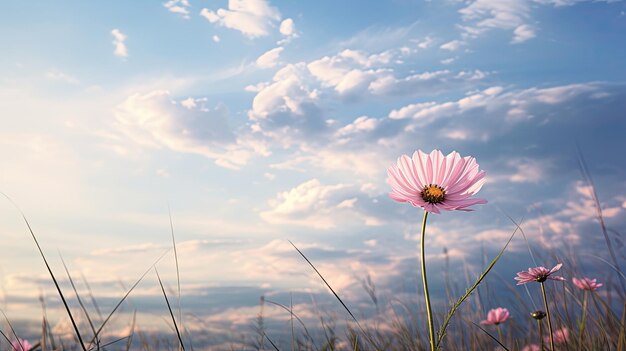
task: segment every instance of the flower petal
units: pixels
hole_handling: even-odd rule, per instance
[[[422,189],[424,185],[415,172],[415,168],[412,159],[405,155],[403,155],[397,160],[397,165],[407,183],[415,190]]]

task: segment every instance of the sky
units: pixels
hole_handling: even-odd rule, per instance
[[[311,307],[311,295],[323,300],[328,291],[289,243],[289,239],[309,257],[336,289],[355,305],[368,309],[362,281],[369,276],[382,293],[415,292],[421,210],[389,200],[386,170],[400,155],[436,149],[475,157],[488,179],[479,195],[489,201],[472,212],[431,215],[425,250],[434,272],[441,272],[447,251],[452,264],[479,270],[483,254],[494,256],[516,228],[509,217],[521,222],[530,246],[539,252],[574,252],[579,259],[569,275],[607,269],[599,259],[609,260],[589,187],[580,172],[579,158],[587,163],[611,235],[626,231],[626,138],[626,44],[626,3],[619,0],[401,0],[379,1],[174,0],[168,1],[68,1],[8,2],[0,14],[0,190],[12,200],[0,198],[0,272],[3,308],[10,319],[25,322],[42,316],[38,297],[44,294],[63,331],[63,319],[54,288],[17,207],[23,211],[64,289],[70,292],[63,261],[83,292],[87,280],[95,298],[111,306],[163,254],[156,267],[172,293],[177,285],[171,227],[176,241],[183,309],[195,313],[185,319],[210,323],[217,334],[248,329],[258,314],[260,295],[287,304],[292,296],[304,315]],[[130,297],[146,330],[167,328],[165,304],[154,273],[150,272]],[[499,275],[506,276],[533,265],[555,265],[550,256],[533,263],[526,242],[517,235],[508,249]],[[118,323],[128,323],[131,308],[127,307]],[[271,309],[277,319],[286,318],[283,311]],[[341,311],[329,298],[329,308]]]

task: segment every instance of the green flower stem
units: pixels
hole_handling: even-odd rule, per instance
[[[582,319],[579,326],[579,341],[581,348],[583,343],[584,335],[583,337],[586,321],[587,308],[588,298],[588,293],[585,289],[584,293],[582,311]]]
[[[540,350],[543,351],[544,349],[543,332],[543,330],[541,320],[538,319],[537,321],[539,332],[540,346]]]
[[[553,334],[553,330],[551,320],[550,312],[547,300],[546,291],[545,292],[544,282],[541,282],[541,288],[545,307],[546,311],[547,321],[548,319],[548,325],[550,340],[550,350],[554,351],[555,350],[554,345]]]
[[[436,342],[435,338],[432,312],[429,294],[425,261],[425,232],[428,213],[427,211],[424,211],[424,215],[422,224],[421,237],[420,248],[421,246],[421,266],[423,285],[425,301],[426,305],[427,315],[429,330],[429,338],[431,349],[431,351],[436,351]]]
[[[499,339],[500,342],[504,344],[505,341],[504,341],[502,332],[501,327],[499,324],[497,325],[496,326],[497,330]]]

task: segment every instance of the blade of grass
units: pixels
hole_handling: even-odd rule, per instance
[[[180,345],[183,350],[184,351],[185,349],[179,329],[168,299],[163,285],[157,269],[154,266],[154,270],[156,274],[162,291],[169,311],[171,317],[173,322]]]
[[[5,319],[11,331],[15,338],[15,340],[17,340],[20,345],[21,347],[22,345],[20,339],[16,333],[16,332],[11,323],[7,317],[4,311],[1,311],[1,312]],[[9,342],[10,344],[12,343],[10,342]]]
[[[597,195],[596,188],[594,183],[579,146],[577,144],[579,167],[585,182],[590,186],[592,199],[595,206],[596,216],[598,220],[608,249],[614,266],[621,272],[622,271],[616,256],[613,246],[609,237],[606,225],[604,219],[600,202]],[[624,278],[620,276],[620,285],[622,289],[622,292],[626,292],[626,286],[624,282]]]
[[[293,312],[293,310],[279,303],[269,300],[265,299],[265,303],[266,302],[282,308],[288,312],[289,312],[291,316],[297,320],[303,328],[305,332],[305,336],[312,342],[314,341],[308,330],[303,322],[299,317],[298,315]],[[293,325],[292,328],[293,330]]]
[[[278,347],[275,344],[263,330],[263,333],[265,337],[274,348],[276,351],[280,351]]]
[[[133,313],[133,316],[131,324],[130,333],[131,333],[127,341],[126,346],[126,351],[129,351],[132,344],[133,339],[134,335],[135,326],[136,320],[136,309]]]
[[[294,243],[289,240],[288,241],[296,250],[307,262],[314,270],[322,280],[325,284],[331,291],[335,297],[341,304],[348,313],[353,320],[354,320],[358,327],[372,345],[376,346],[376,344],[362,327],[356,318],[347,306],[330,285],[322,275],[307,257],[296,247]]]
[[[0,330],[0,333],[5,339],[8,343],[10,345],[11,345],[11,341],[10,340],[2,330]],[[12,347],[13,351],[14,350],[16,349]]]
[[[126,339],[130,338],[130,335],[122,337],[121,337],[112,341],[102,345],[102,348],[104,348],[111,345],[123,340]]]
[[[289,310],[290,314],[290,321],[291,333],[291,337],[292,351],[295,351],[295,336],[293,318],[293,296],[291,292],[290,293],[290,306]]]
[[[46,332],[47,334],[46,327],[46,321],[44,316],[42,319],[42,328],[41,345],[42,351],[45,351],[46,349]]]
[[[613,265],[608,261],[604,259],[603,258],[592,254],[584,253],[579,253],[580,256],[586,256],[590,257],[595,258],[605,263],[610,267],[618,274],[624,279],[626,279],[626,275],[617,267]]]
[[[626,350],[626,302],[623,307],[623,310],[620,323],[620,329],[618,337],[618,344],[617,349],[618,351],[622,351]]]
[[[83,351],[87,351],[83,341],[82,337],[66,300],[58,283],[58,282],[51,269],[40,245],[34,233],[30,224],[22,210],[13,201],[9,196],[2,192],[0,192],[20,213],[35,243],[40,254],[51,277],[64,306],[69,317],[80,345]]]
[[[371,338],[360,324],[354,315],[347,306],[321,274],[308,258],[289,240],[289,242],[314,270],[322,280],[325,284],[331,291],[335,297],[341,304],[348,313],[353,320],[361,331],[372,345],[377,345]]]
[[[40,292],[40,296],[39,299],[42,307],[43,321],[44,326],[43,327],[44,331],[47,334],[43,335],[42,351],[46,351],[44,346],[48,346],[46,342],[49,337],[50,340],[50,345],[52,349],[52,350],[56,350],[56,346],[53,335],[52,334],[51,328],[47,319],[47,314],[45,302],[43,295],[43,292]]]
[[[95,336],[96,334],[96,330],[87,310],[82,301],[74,283],[70,273],[64,260],[60,252],[59,251],[59,256],[61,260],[66,273],[76,297],[79,304],[94,334]],[[99,344],[99,339],[96,340],[98,340],[97,345]]]
[[[87,288],[90,298],[91,301],[97,313],[100,320],[102,320],[103,319],[101,311],[95,299],[94,295],[90,286],[86,278],[82,272],[81,273],[81,277],[86,288]]]
[[[151,265],[133,285],[116,305],[106,318],[102,323],[96,332],[96,334],[92,340],[90,341],[89,345],[92,345],[96,338],[101,332],[105,326],[115,313],[122,304],[130,294],[143,279],[152,269],[169,251],[168,249]]]
[[[501,212],[506,215],[511,222],[515,224],[516,228],[520,231],[528,249],[531,259],[535,265],[533,266],[538,266],[533,252],[528,239],[521,225],[523,221],[523,216],[519,223],[517,222],[511,217],[507,213]],[[527,295],[533,306],[533,310],[539,310],[531,294],[527,285],[524,285],[524,288]],[[537,210],[542,213],[538,208]]]
[[[478,286],[491,270],[503,254],[506,249],[518,230],[517,226],[504,246],[496,257],[491,262],[487,268],[479,277],[476,281],[456,303],[452,307],[445,318],[443,323],[437,334],[438,334],[436,349],[440,347],[442,341],[445,336],[446,330],[452,317],[458,308],[471,294]]]
[[[181,299],[181,287],[180,280],[179,263],[177,253],[176,242],[174,232],[173,222],[171,213],[171,209],[168,203],[168,210],[172,242],[174,253],[176,267],[177,285],[177,290],[178,294],[177,299],[178,305],[179,323],[181,326],[181,330],[184,330],[182,318]]]
[[[507,347],[500,342],[497,338],[492,335],[487,331],[483,328],[481,327],[477,324],[473,322],[471,322],[472,324],[481,330],[491,338],[498,343],[501,347],[505,349],[505,351],[509,351]]]

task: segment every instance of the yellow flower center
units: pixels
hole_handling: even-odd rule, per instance
[[[428,184],[430,185],[425,186],[421,193],[420,193],[423,200],[429,203],[434,204],[442,203],[445,199],[445,191],[442,187],[432,184]]]

